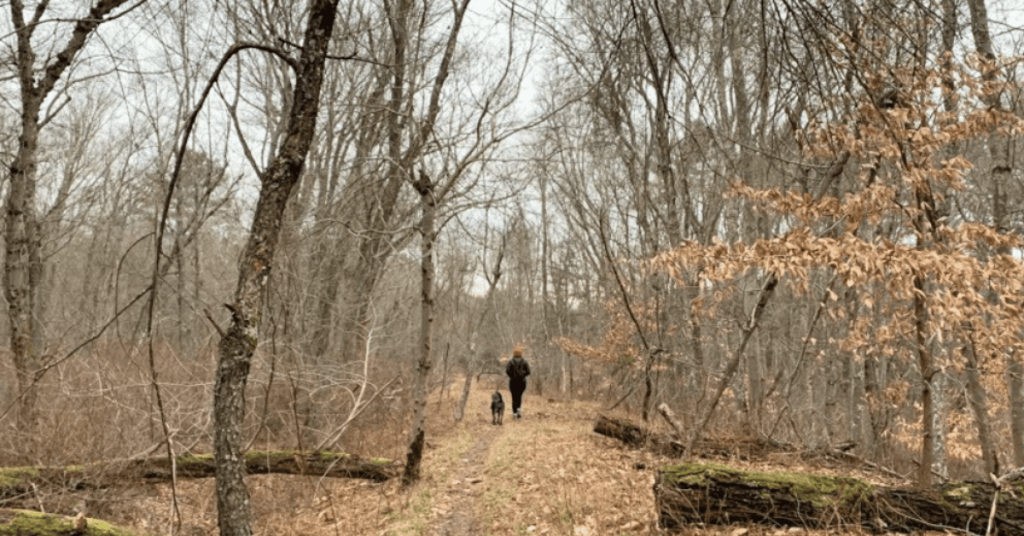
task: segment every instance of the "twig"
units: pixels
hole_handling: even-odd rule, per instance
[[[985,536],[990,536],[994,522],[995,515],[996,515],[999,496],[1003,483],[1001,479],[990,473],[989,476],[995,486],[992,504],[985,534]]]
[[[276,353],[271,357],[271,366],[268,380],[265,392],[264,406],[260,422],[260,426],[242,451],[247,452],[252,446],[258,438],[260,433],[266,428],[267,416],[269,412],[270,395],[274,380],[276,368]],[[204,310],[209,318],[209,311]],[[210,317],[211,322],[214,321]],[[216,329],[220,332],[219,328]]]
[[[47,514],[46,510],[39,492],[38,486],[32,481],[31,485],[33,492],[38,503],[39,504],[40,512],[44,514]]]
[[[903,480],[907,479],[903,475],[883,466],[877,464],[851,453],[834,449],[831,452],[854,460],[860,463],[878,470],[890,476]]]
[[[11,403],[6,406],[0,416],[1,421],[13,410],[15,406],[21,402],[28,392],[36,386],[47,372],[65,362],[75,355],[83,348],[98,339],[106,330],[111,325],[119,319],[122,313],[126,311],[140,299],[148,293],[152,287],[149,287],[141,292],[126,305],[119,310],[117,310],[113,316],[91,336],[60,358],[46,365],[35,372],[32,383],[27,387],[20,391]]]
[[[635,384],[630,387],[630,388],[625,395],[621,398],[614,404],[610,407],[604,411],[611,411],[618,407],[618,406],[632,394],[635,389]]]
[[[1006,472],[1002,476],[998,478],[997,485],[1001,485],[1007,482],[1020,479],[1024,476],[1024,467],[1019,467],[1019,468]]]
[[[332,446],[338,441],[347,429],[348,425],[356,418],[388,387],[402,376],[397,376],[377,390],[367,401],[356,408],[354,408],[348,419],[329,436],[328,440],[322,441],[316,450],[320,450],[329,444]]]
[[[220,337],[224,338],[225,334],[223,330],[213,318],[211,314],[208,309],[209,308],[204,308],[203,311],[206,317],[212,325],[217,332]]]
[[[678,421],[673,411],[665,403],[661,403],[656,407],[659,412],[675,431],[679,438],[685,438],[683,427]]]
[[[342,434],[346,431],[348,426],[362,411],[383,389],[387,387],[391,382],[376,391],[374,395],[371,399],[361,406],[361,402],[368,384],[370,353],[371,346],[373,339],[373,327],[371,326],[367,333],[365,344],[363,366],[363,374],[361,383],[358,394],[349,415],[346,419],[344,423],[329,434],[314,450],[319,450],[339,440]],[[397,377],[391,381],[396,381]]]
[[[791,388],[797,374],[802,369],[802,365],[807,355],[807,348],[815,327],[828,300],[831,292],[831,288],[837,277],[834,273],[827,285],[814,316],[808,328],[807,334],[803,339],[801,349],[797,363],[788,379],[785,388],[786,403],[780,412],[767,436],[772,437],[779,423],[789,408],[789,397]],[[778,381],[776,380],[762,400],[766,400],[776,388]],[[779,374],[782,374],[781,368]]]

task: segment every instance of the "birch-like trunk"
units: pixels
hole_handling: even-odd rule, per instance
[[[419,194],[422,213],[419,229],[422,237],[421,252],[421,317],[419,354],[416,377],[413,392],[413,415],[406,466],[402,477],[403,485],[408,485],[418,480],[425,438],[425,414],[427,399],[427,384],[432,366],[431,352],[434,293],[434,275],[433,248],[435,240],[435,225],[436,203],[432,181],[427,174],[420,170],[420,179],[413,184]]]

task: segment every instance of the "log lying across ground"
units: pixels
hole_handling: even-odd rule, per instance
[[[100,489],[114,486],[127,481],[142,481],[151,483],[171,481],[172,465],[168,458],[144,458],[133,460],[97,463],[84,466],[72,466],[60,468],[34,467],[18,467],[0,468],[0,499],[8,499],[33,493],[40,488],[57,487],[68,490]],[[250,451],[245,454],[247,472],[251,475],[269,473],[367,479],[380,482],[399,475],[400,466],[389,459],[368,459],[342,453],[327,451],[301,453],[296,451]],[[215,467],[212,455],[181,455],[175,460],[174,469],[178,478],[205,478],[214,476]]]
[[[646,449],[669,456],[681,456],[685,450],[685,445],[670,434],[659,434],[650,431],[629,421],[599,416],[594,423],[594,432],[603,435],[617,439],[629,445]],[[697,441],[694,447],[695,453],[700,456],[714,456],[746,458],[767,451],[775,452],[793,450],[790,446],[754,438],[736,439],[726,442],[703,439]]]
[[[985,535],[996,487],[990,483],[949,483],[925,490],[879,486],[856,478],[776,472],[751,472],[736,470],[720,464],[689,463],[663,467],[657,472],[654,490],[661,526],[668,528],[694,523],[715,524],[754,523],[772,526],[793,526],[816,528],[862,527],[874,531],[954,530],[959,533]],[[1000,492],[992,527],[1001,535],[1024,534],[1024,481],[1007,483],[1008,490]]]
[[[50,515],[32,511],[0,508],[0,536],[45,535],[110,536],[132,536],[138,533],[97,519],[87,518],[68,518],[58,515]]]

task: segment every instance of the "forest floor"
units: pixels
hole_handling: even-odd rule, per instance
[[[526,394],[522,420],[516,420],[506,411],[503,427],[490,424],[489,403],[493,385],[473,386],[464,421],[455,425],[452,416],[457,391],[438,408],[437,393],[432,396],[421,482],[405,490],[395,481],[379,484],[353,479],[326,479],[281,475],[248,477],[256,535],[510,536],[515,535],[558,535],[575,536],[668,534],[658,528],[653,491],[655,469],[674,460],[629,447],[592,431],[594,420],[601,408],[588,402],[562,402]],[[216,509],[212,479],[179,481],[178,492],[184,535],[216,534]],[[670,532],[687,536],[790,536],[861,535],[861,530],[819,530],[737,525],[690,527]],[[716,460],[743,469],[801,471],[871,477],[847,467],[822,467],[792,459]],[[144,499],[149,508],[132,508],[149,514],[134,517],[130,526],[165,534],[170,502],[170,486],[161,486]],[[502,390],[508,406],[508,391]]]

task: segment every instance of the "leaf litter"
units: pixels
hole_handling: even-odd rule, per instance
[[[264,475],[248,477],[255,534],[292,536],[365,535],[395,536],[556,535],[574,536],[672,534],[688,536],[859,536],[867,533],[857,530],[818,530],[756,526],[690,526],[670,532],[658,528],[653,489],[655,469],[678,460],[623,446],[619,441],[592,433],[593,421],[602,408],[590,401],[558,401],[529,393],[524,396],[524,417],[518,421],[507,415],[503,426],[492,426],[489,405],[491,390],[477,385],[471,393],[464,421],[455,425],[451,417],[457,400],[451,396],[438,405],[436,392],[431,398],[421,482],[403,490],[396,481],[379,484],[353,479],[320,479],[312,476]],[[217,534],[214,480],[179,480],[178,491],[183,528],[175,534]],[[829,468],[816,462],[769,455],[746,460],[733,458],[726,462],[740,469],[779,470],[867,476],[846,466]],[[153,532],[166,532],[170,500],[170,486],[160,485],[157,493],[138,501],[135,512],[145,512],[126,525]],[[940,536],[948,533],[932,532],[920,536]]]

